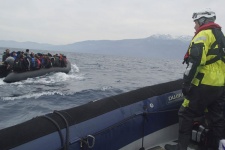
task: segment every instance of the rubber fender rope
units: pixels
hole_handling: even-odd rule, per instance
[[[58,131],[60,137],[61,143],[62,148],[65,148],[64,141],[64,139],[61,131],[59,126],[57,122],[51,118],[45,115],[44,116],[40,116],[44,118],[45,118],[51,122],[55,125]]]
[[[63,115],[62,113],[58,111],[56,111],[52,112],[60,116],[64,121],[66,125],[66,137],[65,146],[65,150],[67,150],[69,146],[69,125],[67,120]]]

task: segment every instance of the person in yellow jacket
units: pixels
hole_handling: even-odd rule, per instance
[[[195,23],[195,28],[196,32],[191,42],[187,52],[183,61],[187,63],[187,67],[183,77],[183,85],[182,90],[184,97],[184,101],[178,113],[179,119],[179,128],[178,145],[165,145],[165,150],[186,150],[190,142],[192,132],[193,124],[195,118],[199,118],[205,115],[206,108],[208,112],[207,114],[211,123],[211,130],[212,132],[210,144],[206,147],[209,148],[210,145],[212,149],[218,149],[219,140],[223,138],[225,124],[224,123],[223,113],[224,101],[223,97],[225,80],[225,75],[224,71],[225,65],[222,59],[223,55],[221,49],[221,39],[223,35],[220,26],[214,22],[216,18],[215,12],[208,10],[194,13],[192,17]]]

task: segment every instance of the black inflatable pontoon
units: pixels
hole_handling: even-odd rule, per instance
[[[89,149],[94,150],[131,150],[139,149],[143,147],[152,147],[162,142],[172,140],[177,138],[178,120],[177,112],[183,100],[183,95],[180,89],[182,84],[182,80],[177,80],[169,82],[142,88],[129,92],[95,101],[76,107],[47,114],[43,116],[39,116],[20,124],[0,130],[0,150],[6,150],[10,149],[15,150],[83,150]]]
[[[23,80],[27,80],[25,79],[30,78],[41,76],[44,75],[48,73],[55,72],[61,72],[68,73],[71,69],[71,64],[68,60],[67,67],[58,67],[44,68],[37,70],[28,71],[19,73],[15,72],[12,72],[7,75],[3,81],[9,83],[15,82]]]

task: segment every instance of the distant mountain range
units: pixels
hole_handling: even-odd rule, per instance
[[[191,37],[189,36],[185,36],[173,37],[169,35],[153,35],[147,38],[137,39],[112,40],[91,40],[79,42],[74,43],[65,45],[56,45],[46,44],[31,42],[22,42],[10,41],[0,40],[0,47],[14,48],[25,49],[30,48],[28,49],[43,50],[51,50],[64,51],[84,53],[102,54],[111,55],[133,56],[138,57],[161,58],[182,59],[188,47]]]

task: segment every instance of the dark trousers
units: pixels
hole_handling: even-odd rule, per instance
[[[205,114],[206,107],[208,109],[207,116],[207,117],[211,123],[212,138],[214,141],[214,146],[218,148],[218,141],[224,137],[224,127],[225,123],[224,122],[223,111],[224,107],[225,97],[224,87],[218,87],[203,85],[199,85],[198,87],[194,86],[186,97],[189,101],[189,105],[190,106],[186,107],[181,106],[179,112],[178,111],[179,119],[179,130],[178,145],[180,150],[186,150],[189,143],[191,137],[191,133],[193,125],[193,120],[196,118],[203,117]]]

